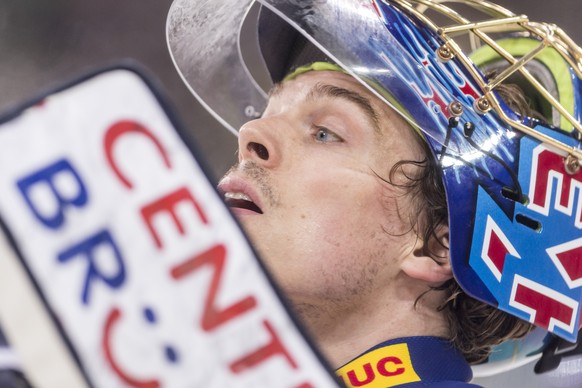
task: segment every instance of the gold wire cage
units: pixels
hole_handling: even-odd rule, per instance
[[[582,79],[582,49],[561,29],[553,24],[530,21],[526,15],[516,15],[501,6],[482,0],[391,0],[403,10],[413,15],[428,26],[444,43],[436,52],[440,60],[447,61],[456,58],[473,77],[484,94],[475,101],[475,107],[481,114],[493,109],[510,126],[538,140],[566,153],[565,164],[568,172],[575,173],[580,169],[582,150],[578,147],[573,147],[537,131],[507,116],[501,107],[498,98],[493,92],[501,83],[513,74],[518,73],[539,92],[541,96],[571,124],[576,138],[582,141],[582,125],[532,74],[525,65],[536,57],[547,47],[553,48],[570,66],[578,78]],[[508,66],[502,71],[491,79],[484,79],[458,42],[461,35],[469,36],[470,52],[483,45],[487,45],[506,61]],[[539,45],[529,52],[519,58],[515,57],[497,43],[492,34],[517,34],[533,38],[539,41]],[[484,20],[475,22],[468,19],[466,9],[483,16]],[[445,21],[449,25],[438,25],[436,19]],[[464,7],[464,17],[458,9]]]

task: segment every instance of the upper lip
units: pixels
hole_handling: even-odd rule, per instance
[[[232,175],[228,175],[220,181],[217,188],[228,205],[229,199],[232,204],[232,200],[247,201],[250,205],[254,204],[257,209],[249,209],[257,211],[262,214],[262,204],[261,199],[254,187],[249,182],[242,178]]]

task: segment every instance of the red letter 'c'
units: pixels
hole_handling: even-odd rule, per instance
[[[133,121],[119,121],[110,127],[105,134],[104,145],[107,161],[109,165],[122,184],[129,189],[133,188],[132,183],[120,171],[113,158],[113,146],[120,136],[129,133],[135,133],[143,135],[152,141],[160,153],[167,168],[171,168],[169,157],[159,141],[145,126]]]
[[[378,361],[377,365],[377,369],[380,374],[387,377],[399,375],[405,372],[405,368],[400,367],[392,371],[387,370],[386,365],[390,363],[397,365],[402,365],[402,361],[396,357],[386,357]]]

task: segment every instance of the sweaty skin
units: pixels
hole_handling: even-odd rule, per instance
[[[352,77],[336,71],[311,71],[273,88],[264,116],[244,125],[239,134],[239,163],[228,172],[219,186],[230,200],[231,206],[275,279],[285,292],[292,305],[332,364],[338,367],[361,352],[384,340],[410,335],[448,336],[445,322],[436,308],[444,296],[432,291],[413,306],[419,295],[452,276],[448,264],[440,265],[421,253],[422,242],[411,229],[409,215],[413,202],[402,190],[385,182],[391,167],[399,160],[423,160],[425,156],[414,133],[397,114]],[[406,172],[414,173],[411,166]]]

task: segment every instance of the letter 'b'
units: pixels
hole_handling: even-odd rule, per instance
[[[66,159],[62,159],[21,179],[16,183],[28,206],[39,221],[46,226],[52,229],[57,229],[62,226],[65,220],[64,213],[64,209],[65,205],[73,205],[77,207],[82,207],[87,203],[88,197],[86,189],[79,175],[70,163]],[[56,208],[50,215],[45,209],[42,213],[37,204],[34,203],[31,194],[31,188],[43,184],[47,185],[56,200]],[[57,189],[54,179],[60,174],[67,174],[74,179],[77,186],[77,191],[74,197],[68,198],[60,193]]]

